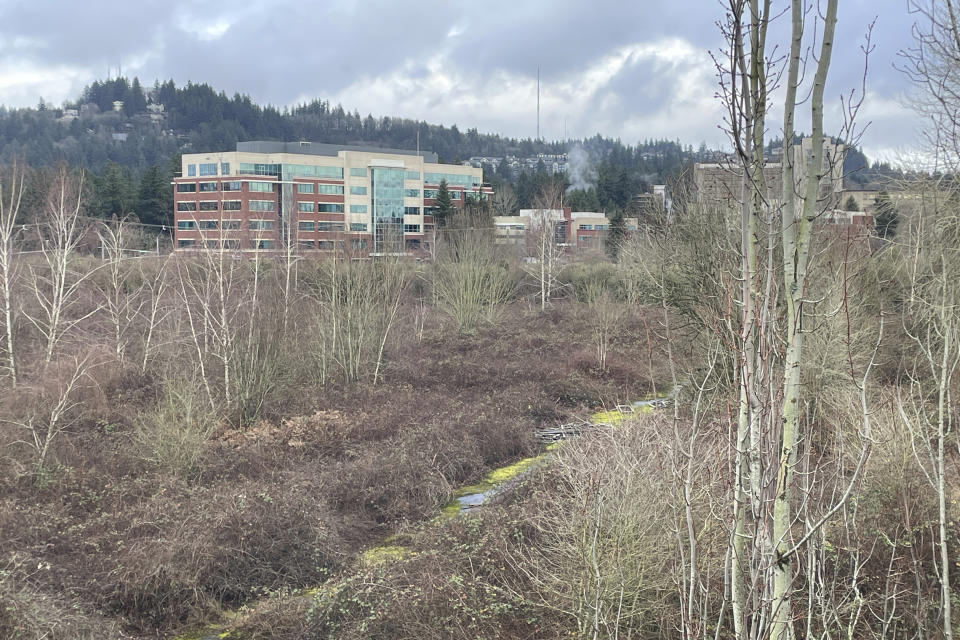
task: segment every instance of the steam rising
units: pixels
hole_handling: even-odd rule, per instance
[[[578,143],[570,149],[567,155],[568,165],[567,173],[570,184],[567,190],[568,194],[575,189],[586,190],[594,186],[597,178],[596,172],[592,166],[588,152]]]

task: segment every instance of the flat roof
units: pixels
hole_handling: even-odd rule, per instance
[[[236,151],[254,153],[285,153],[337,157],[340,151],[351,151],[400,155],[419,156],[429,163],[438,163],[438,154],[428,151],[420,151],[358,145],[342,145],[305,141],[290,142],[280,141],[244,141],[237,143]]]

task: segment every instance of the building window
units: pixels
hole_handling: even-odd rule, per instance
[[[312,240],[304,240],[300,239],[302,240],[298,240],[298,246],[302,249],[315,249],[315,242]]]
[[[189,248],[195,246],[196,241],[193,239],[179,239],[177,245],[178,243],[178,248]]]
[[[221,222],[221,230],[240,230],[240,220],[225,220]]]
[[[177,230],[196,230],[196,225],[195,221],[191,220],[181,220],[177,222]]]
[[[217,176],[217,163],[200,163],[199,166],[199,176]]]
[[[604,224],[598,224],[600,225],[595,225],[594,228],[596,230],[604,231],[608,230],[608,225]]]
[[[282,172],[285,179],[296,177],[330,179],[343,179],[343,169],[339,167],[293,164],[284,164],[282,165],[265,165],[277,167],[278,169],[282,168]]]
[[[593,230],[593,225],[582,224],[584,225],[580,225],[580,229],[583,230]]]
[[[314,210],[314,202],[297,202],[297,210],[300,212],[312,213]]]
[[[274,201],[264,200],[251,200],[249,203],[249,207],[250,211],[275,211],[276,204]]]
[[[432,189],[424,189],[423,193],[425,199],[435,199],[438,194],[438,190]]]
[[[482,181],[480,178],[470,175],[443,173],[424,173],[424,183],[439,185],[441,181],[446,181],[447,185],[466,187],[481,185]]]
[[[239,168],[239,173],[243,174],[266,175],[279,177],[280,173],[281,165],[277,164],[255,163],[240,163]]]
[[[318,212],[325,213],[344,213],[344,204],[340,204],[318,203]]]
[[[189,164],[187,167],[187,173],[188,177],[195,177],[196,175],[196,165],[194,164]]]
[[[177,211],[185,212],[188,211],[197,211],[197,202],[177,202]]]
[[[367,172],[366,168],[351,168],[349,175],[355,177],[367,177]]]
[[[323,250],[332,250],[335,248],[335,244],[333,240],[318,240],[317,245],[318,249]]]
[[[240,250],[240,239],[225,239],[221,241],[222,248],[229,250]]]
[[[344,185],[339,185],[319,184],[318,187],[318,193],[324,195],[344,195]]]
[[[358,213],[363,214],[367,213],[367,205],[350,205],[350,213]]]
[[[310,183],[297,183],[297,193],[304,194],[314,194],[314,185]]]
[[[462,192],[460,191],[451,191],[449,192],[451,200],[461,200],[461,196]]]
[[[419,224],[404,224],[404,233],[420,233],[421,228]]]
[[[350,232],[363,232],[367,231],[367,223],[350,223]]]
[[[199,182],[199,192],[217,192],[217,182]]]
[[[230,174],[230,164],[227,162],[221,162],[220,167],[220,171],[221,175],[225,176]]]
[[[414,251],[421,249],[421,243],[420,239],[416,238],[406,239],[405,243],[406,249]]]
[[[350,186],[350,195],[367,195],[367,188],[364,186]]]
[[[223,201],[222,206],[222,211],[237,211],[241,210],[242,206],[241,201],[237,200],[231,200],[229,201]]]
[[[176,189],[178,193],[193,193],[197,191],[197,187],[196,183],[178,183]]]
[[[404,215],[419,215],[420,213],[420,207],[404,207]]]
[[[269,182],[259,182],[251,181],[249,184],[249,191],[254,192],[274,192],[273,183]]]
[[[404,171],[404,178],[407,180],[420,180],[420,171]]]
[[[258,239],[253,239],[249,242],[252,249],[263,250],[270,250],[274,248],[274,240]]]
[[[218,201],[204,201],[199,203],[199,211],[218,211]]]
[[[252,231],[270,231],[274,230],[275,226],[275,222],[270,220],[248,220],[248,229]]]
[[[313,221],[300,221],[298,224],[298,230],[306,232],[313,232],[315,229],[315,225]]]
[[[198,228],[201,230],[214,230],[218,229],[218,220],[202,220],[198,222]]]
[[[239,181],[228,181],[222,183],[221,187],[222,191],[242,191],[242,183]]]
[[[351,239],[351,250],[367,250],[367,239]]]
[[[420,189],[405,189],[405,194],[404,192],[405,197],[412,198],[420,198]]]
[[[326,222],[322,221],[317,223],[317,231],[331,231],[340,232],[344,231],[344,223]]]

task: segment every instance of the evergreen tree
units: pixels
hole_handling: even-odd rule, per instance
[[[845,200],[844,209],[846,211],[851,211],[855,212],[860,211],[859,205],[857,203],[854,197],[852,195],[848,197],[846,201]]]
[[[618,257],[620,247],[627,237],[627,230],[625,220],[622,212],[618,211],[611,219],[606,240],[606,251],[611,260],[616,261]]]
[[[434,217],[437,227],[442,227],[454,213],[454,207],[451,198],[446,180],[441,180],[435,201]]]
[[[123,99],[124,103],[124,113],[129,116],[144,112],[146,109],[146,98],[138,78],[135,78],[129,88],[125,91]]]
[[[95,177],[93,181],[92,204],[92,213],[99,217],[108,218],[114,215],[121,217],[131,212],[133,208],[135,190],[130,172],[114,162],[109,162],[101,175]]]
[[[880,237],[889,238],[895,235],[899,220],[899,216],[898,211],[886,190],[883,190],[879,192],[874,201],[874,216],[877,232]]]
[[[173,203],[171,183],[171,176],[160,167],[155,166],[147,168],[141,178],[137,195],[136,213],[141,221],[146,224],[164,225],[171,225]]]

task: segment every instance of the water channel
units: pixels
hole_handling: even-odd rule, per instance
[[[442,510],[438,518],[455,517],[461,513],[480,507],[497,495],[511,490],[527,475],[543,464],[564,439],[585,433],[593,429],[618,425],[632,416],[668,406],[676,392],[667,395],[636,401],[628,405],[619,405],[614,408],[593,413],[587,422],[569,423],[558,428],[538,430],[538,439],[549,442],[542,453],[493,470],[479,483],[463,487],[454,492],[453,498]],[[391,536],[381,543],[368,549],[360,554],[360,563],[372,565],[400,560],[409,553],[409,549],[395,543],[395,538]],[[171,640],[225,640],[234,637],[228,627],[241,615],[237,612],[226,612],[222,621],[176,637]],[[290,597],[315,597],[320,587],[300,591]]]

